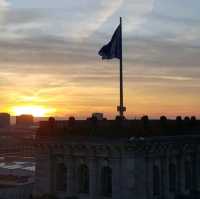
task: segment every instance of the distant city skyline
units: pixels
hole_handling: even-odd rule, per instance
[[[200,105],[200,28],[199,24],[200,18],[200,2],[195,0],[109,0],[96,0],[92,1],[86,0],[77,1],[65,0],[55,1],[51,0],[32,0],[28,1],[22,0],[0,0],[0,112],[8,112],[12,115],[28,113],[38,116],[56,116],[67,117],[72,115],[78,118],[86,118],[93,112],[103,112],[106,117],[113,118],[117,115],[116,107],[119,103],[119,88],[118,75],[119,70],[117,60],[102,61],[98,54],[99,49],[108,41],[119,23],[119,17],[123,16],[124,84],[125,105],[127,109],[126,116],[134,118],[143,115],[148,115],[153,118],[157,118],[163,115],[170,117],[192,115],[200,117],[199,109]]]

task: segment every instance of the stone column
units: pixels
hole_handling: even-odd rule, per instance
[[[149,186],[147,184],[147,178],[149,177],[147,174],[146,161],[145,152],[143,151],[139,152],[136,152],[135,155],[132,160],[132,168],[131,177],[128,178],[130,178],[134,179],[130,181],[130,185],[132,182],[132,190],[131,190],[134,195],[141,199],[146,199],[147,197],[147,191],[145,190],[149,190]],[[129,198],[132,198],[130,193]],[[131,174],[128,174],[127,176],[128,177]],[[148,173],[149,175],[149,172]],[[149,184],[149,181],[148,182]]]
[[[197,158],[196,162],[197,174],[197,189],[200,193],[200,176],[199,178],[200,174],[200,154],[198,150],[200,150],[200,148],[198,149],[197,150]]]
[[[167,195],[169,189],[168,184],[169,184],[168,181],[168,161],[166,155],[167,154],[162,154],[161,161],[161,197],[164,199],[164,198],[168,198]]]
[[[150,168],[150,158],[148,153],[146,150],[145,155],[145,170],[146,176],[145,174],[146,181],[145,188],[146,194],[146,198],[150,198],[151,196],[151,192],[150,188],[151,180],[150,171],[151,173]]]
[[[178,181],[179,193],[184,194],[185,192],[185,160],[186,154],[182,152],[182,153],[179,158],[179,163],[180,163],[178,167]]]
[[[95,157],[91,157],[89,160],[89,176],[90,174],[89,179],[89,193],[90,199],[94,199],[98,197],[97,188],[97,161]]]
[[[181,192],[181,182],[183,177],[181,171],[182,173],[181,162],[181,157],[179,153],[176,157],[177,169],[176,167],[177,175],[177,190],[176,191],[179,195]]]
[[[37,146],[36,161],[36,171],[35,180],[36,182],[35,191],[34,191],[36,195],[41,195],[47,193],[51,193],[53,189],[52,184],[52,165],[51,153],[52,153],[51,149],[46,146]]]
[[[68,192],[69,196],[73,196],[76,195],[75,180],[75,161],[73,156],[69,156],[67,157],[68,159]]]
[[[198,169],[197,164],[197,155],[195,149],[194,149],[193,153],[191,155],[192,171],[192,183],[193,191],[197,191],[198,187],[197,184],[198,186],[197,181],[198,180],[197,177],[198,179],[197,172]]]
[[[147,188],[148,192],[147,199],[153,198],[153,172],[154,158],[151,153],[148,153],[148,166],[147,170],[148,169],[147,178],[147,182],[148,190]]]
[[[120,175],[120,193],[123,198],[129,199],[134,197],[137,193],[136,192],[137,180],[136,176],[137,174],[137,170],[135,166],[136,160],[135,162],[135,157],[134,152],[127,152],[125,150],[121,156],[120,163],[120,170],[121,172],[117,174]],[[138,198],[140,197],[138,196],[137,196]]]
[[[116,157],[115,157],[111,159],[112,176],[112,198],[115,199],[120,199],[122,198],[121,193],[121,174],[120,159]],[[132,178],[132,176],[129,176],[129,178]],[[126,180],[129,181],[128,177]]]

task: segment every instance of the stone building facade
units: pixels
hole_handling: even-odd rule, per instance
[[[180,194],[187,195],[200,190],[200,135],[194,135],[159,136],[137,137],[123,136],[115,137],[74,135],[62,136],[43,136],[39,135],[37,139],[36,150],[37,148],[36,180],[35,195],[41,195],[47,193],[51,193],[56,195],[60,198],[75,197],[82,199],[103,199],[107,198],[118,199],[130,199],[134,198],[143,199],[157,199],[162,198],[171,199]],[[58,125],[53,131],[55,134],[61,127]]]
[[[13,186],[15,185],[2,185],[1,183],[0,188],[0,198],[3,199],[30,199],[30,197],[33,191],[34,183],[27,183],[25,184],[26,183],[22,184]]]

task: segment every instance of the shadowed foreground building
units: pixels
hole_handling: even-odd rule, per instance
[[[103,120],[99,121],[93,118],[85,121],[76,121],[72,118],[67,121],[54,121],[53,118],[46,122],[41,122],[37,135],[36,142],[37,153],[36,176],[36,182],[35,195],[41,195],[47,193],[55,194],[60,198],[64,198],[74,196],[81,199],[101,199],[105,198],[122,199],[122,198],[129,199],[135,198],[142,199],[165,198],[169,199],[181,195],[187,196],[200,190],[200,122],[194,119],[191,120],[188,118],[184,121],[179,118],[175,121],[163,119],[159,120],[149,120],[146,116],[141,120],[116,120],[112,121],[108,120]]]

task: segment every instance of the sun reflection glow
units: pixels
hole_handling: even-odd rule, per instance
[[[11,109],[11,113],[17,116],[18,115],[26,114],[30,114],[34,116],[35,117],[40,117],[47,116],[48,113],[53,112],[53,110],[46,108],[42,106],[16,106]]]

